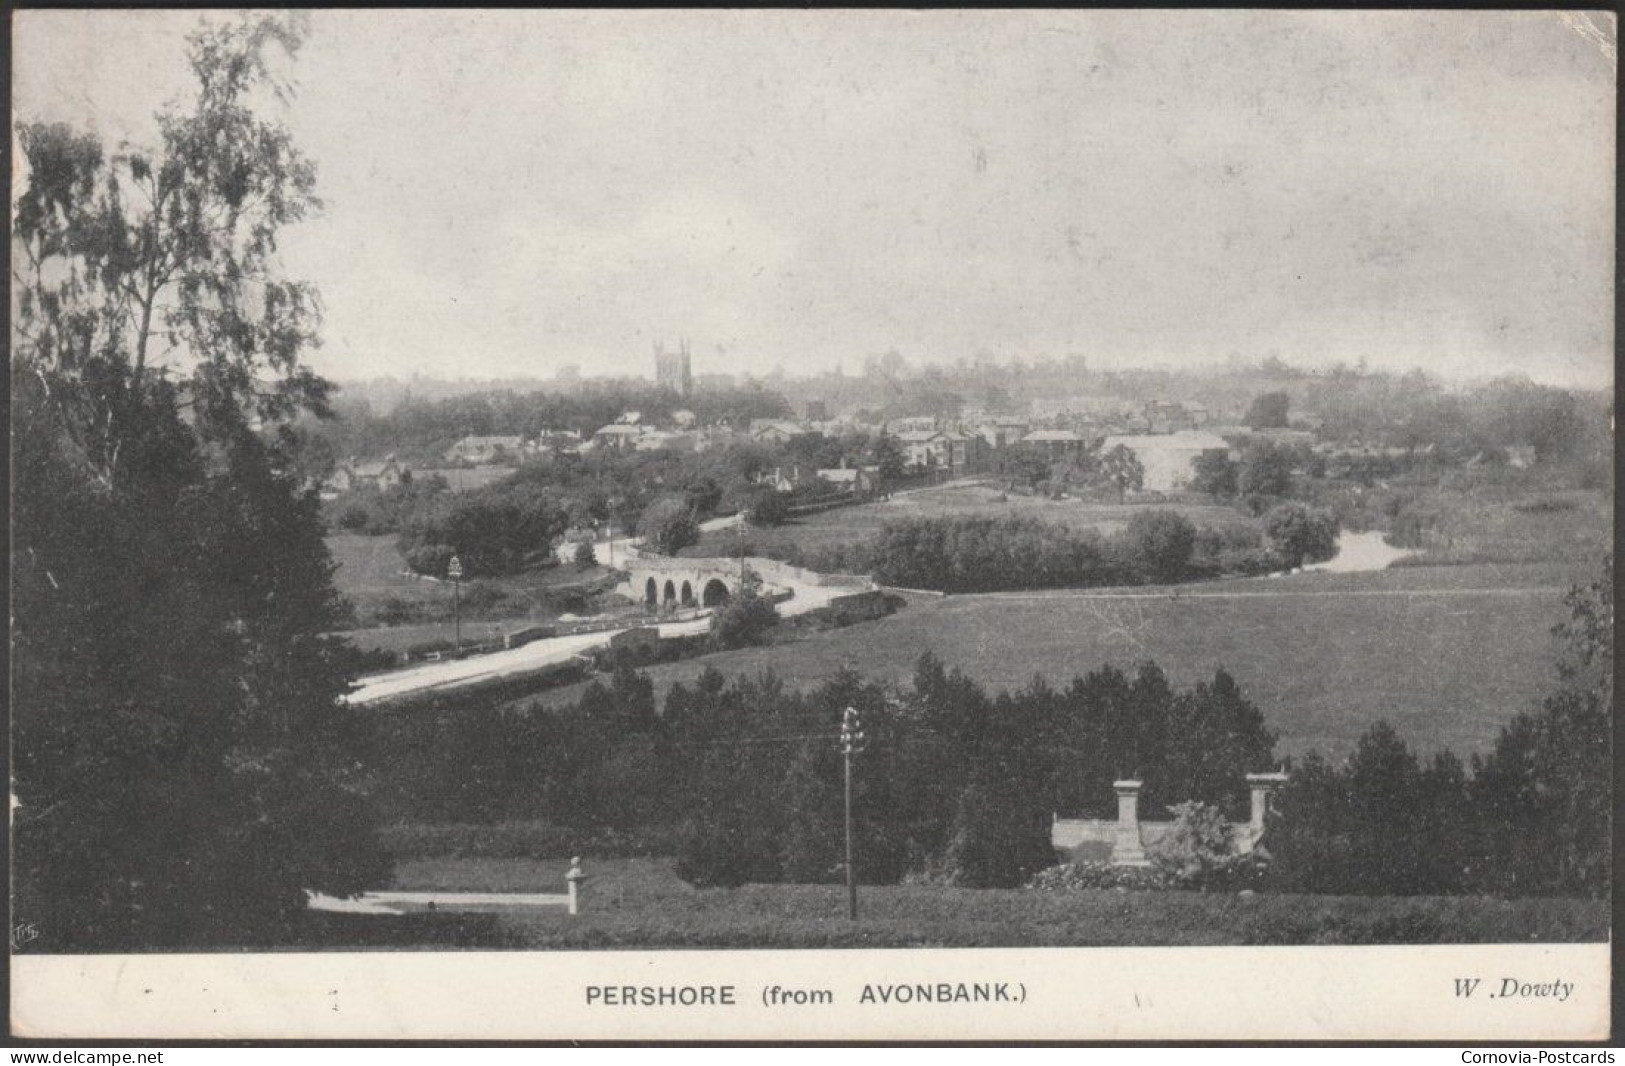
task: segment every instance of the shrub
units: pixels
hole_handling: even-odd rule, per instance
[[[771,489],[760,489],[751,495],[744,509],[745,518],[752,524],[760,526],[780,526],[790,519],[790,505],[784,494]]]
[[[1337,549],[1337,522],[1329,511],[1290,501],[1272,508],[1264,519],[1265,531],[1270,540],[1272,549],[1290,570],[1309,562],[1318,562],[1333,558]]]
[[[580,569],[585,570],[596,566],[598,562],[593,545],[590,541],[582,541],[575,548],[573,557],[575,565]]]
[[[1148,855],[1155,869],[1173,886],[1183,888],[1232,890],[1261,880],[1263,861],[1259,856],[1232,853],[1230,830],[1224,814],[1219,808],[1198,802],[1185,802],[1169,808],[1175,817],[1166,834],[1148,849]]]
[[[1129,556],[1136,570],[1145,579],[1153,583],[1173,583],[1185,577],[1195,545],[1197,533],[1192,523],[1180,514],[1170,511],[1141,511],[1132,518],[1123,534]]]
[[[768,632],[781,621],[777,609],[773,602],[747,586],[741,593],[716,610],[711,618],[710,629],[713,641],[719,648],[732,649],[755,645],[763,642]]]
[[[409,549],[403,555],[409,567],[416,573],[440,577],[445,577],[451,559],[455,554],[455,549],[449,544],[434,543],[418,545]]]
[[[1136,890],[1160,890],[1172,887],[1167,875],[1156,867],[1130,867],[1095,861],[1077,861],[1047,868],[1034,875],[1024,887],[1033,891],[1049,893],[1117,889]]]

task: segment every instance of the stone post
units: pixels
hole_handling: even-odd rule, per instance
[[[579,857],[572,857],[571,865],[566,875],[568,903],[567,902],[568,913],[573,916],[578,915],[578,885],[585,877],[580,865],[581,861]]]
[[[1118,818],[1112,856],[1113,865],[1144,866],[1150,865],[1142,846],[1138,816],[1138,799],[1143,783],[1138,780],[1118,780],[1113,786],[1118,798]]]
[[[1289,778],[1284,772],[1246,774],[1246,779],[1250,793],[1250,816],[1248,828],[1251,839],[1255,842],[1262,837],[1270,807],[1270,798]]]

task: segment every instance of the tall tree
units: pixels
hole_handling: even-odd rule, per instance
[[[376,882],[388,867],[371,836],[360,784],[347,775],[358,724],[335,704],[343,683],[333,650],[319,635],[335,621],[337,604],[313,494],[300,485],[287,425],[298,411],[325,411],[327,386],[300,363],[317,336],[315,293],[281,276],[274,253],[279,230],[315,209],[313,168],[264,108],[285,89],[274,62],[297,52],[304,35],[298,20],[246,15],[226,25],[206,25],[189,39],[196,94],[159,115],[157,148],[107,150],[94,137],[57,125],[25,124],[17,130],[25,164],[13,222],[15,480],[13,549],[15,850],[18,897],[59,949],[272,937],[313,890],[346,893]]]
[[[1101,476],[1117,489],[1119,504],[1123,502],[1128,491],[1142,489],[1144,482],[1144,468],[1132,449],[1123,444],[1119,444],[1100,455],[1098,462]]]

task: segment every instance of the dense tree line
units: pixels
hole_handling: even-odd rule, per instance
[[[1120,532],[1109,535],[1034,518],[954,516],[911,519],[887,524],[872,543],[846,546],[810,562],[815,566],[872,573],[883,584],[960,593],[1024,589],[1173,583],[1223,574],[1255,574],[1327,558],[1335,551],[1336,524],[1329,514],[1298,504],[1285,504],[1270,513],[1268,547],[1259,531],[1240,526],[1200,530],[1176,511],[1141,509]]]
[[[1132,775],[1145,779],[1148,810],[1195,795],[1242,816],[1247,805],[1243,773],[1271,767],[1273,739],[1259,713],[1226,674],[1181,693],[1150,663],[1131,677],[1106,667],[1055,691],[1039,680],[1020,692],[994,696],[926,655],[909,688],[896,692],[845,673],[808,694],[789,691],[770,675],[728,680],[709,669],[691,686],[675,685],[657,717],[648,680],[624,667],[568,708],[493,714],[471,705],[387,716],[371,763],[389,783],[384,792],[398,818],[474,822],[535,818],[587,829],[667,826],[679,855],[680,871],[698,883],[835,879],[839,874],[839,721],[846,706],[858,707],[868,745],[860,758],[856,800],[864,880],[893,883],[905,876],[936,876],[970,885],[1011,885],[1053,861],[1048,835],[1054,811],[1111,817],[1113,780]]]

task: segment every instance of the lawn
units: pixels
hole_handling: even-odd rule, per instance
[[[1561,618],[1565,577],[1587,577],[1583,569],[1483,567],[1421,568],[1352,575],[1316,574],[1199,586],[1116,599],[1071,590],[917,599],[887,618],[779,645],[728,652],[649,668],[659,694],[676,681],[690,682],[709,665],[730,676],[770,669],[794,686],[815,686],[842,669],[905,683],[919,655],[927,650],[994,690],[1022,686],[1039,673],[1057,685],[1108,662],[1126,667],[1151,658],[1183,686],[1203,680],[1221,665],[1232,673],[1280,737],[1278,752],[1345,755],[1370,724],[1385,717],[1423,753],[1446,747],[1462,755],[1487,749],[1506,720],[1535,703],[1554,683],[1556,646],[1549,629]],[[578,697],[580,685],[539,696],[549,706]]]
[[[845,890],[838,885],[749,885],[736,889],[695,889],[674,876],[669,858],[595,860],[587,857],[580,915],[572,918],[559,909],[508,909],[490,915],[462,916],[473,942],[464,945],[538,949],[1086,946],[1382,943],[1565,942],[1606,940],[1608,929],[1607,903],[1568,899],[1402,898],[1093,891],[1053,894],[1021,890],[980,890],[931,885],[867,886],[861,889],[859,922],[845,919]],[[393,888],[407,890],[562,892],[566,860],[429,859],[400,862]],[[395,920],[360,917],[353,924],[377,923],[380,934]],[[411,925],[402,923],[402,936],[413,936]]]
[[[1197,503],[1153,503],[1118,505],[1014,495],[1002,500],[999,488],[976,484],[956,484],[901,493],[890,499],[812,514],[779,527],[753,527],[743,535],[759,552],[778,553],[793,545],[805,554],[873,539],[885,524],[911,518],[950,516],[1031,517],[1080,529],[1093,528],[1107,535],[1125,526],[1135,514],[1148,510],[1176,510],[1198,526],[1222,527],[1253,524],[1250,519],[1231,507]],[[694,556],[724,556],[736,551],[739,534],[732,529],[704,533],[699,544],[684,550],[682,554]]]

